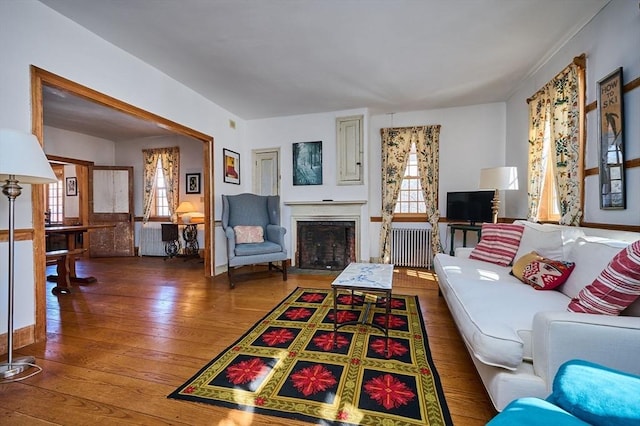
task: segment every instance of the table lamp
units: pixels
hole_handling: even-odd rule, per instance
[[[493,223],[497,223],[498,214],[500,202],[499,197],[499,190],[517,190],[518,188],[517,168],[512,166],[501,166],[503,167],[485,168],[481,169],[480,174],[479,185],[480,189],[491,189],[495,191],[492,203]]]
[[[36,137],[30,134],[8,129],[0,129],[0,181],[6,181],[1,190],[8,198],[9,204],[8,253],[8,298],[7,361],[0,364],[0,379],[8,379],[34,366],[35,366],[35,358],[31,356],[13,359],[13,332],[14,294],[14,239],[15,225],[14,221],[15,211],[15,199],[21,195],[21,186],[17,183],[40,184],[58,182],[56,177]]]

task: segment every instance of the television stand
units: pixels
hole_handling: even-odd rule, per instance
[[[478,243],[481,238],[481,234],[482,226],[473,224],[449,224],[450,232],[450,237],[451,241],[450,246],[450,255],[453,256],[455,255],[454,244],[455,231],[458,230],[462,231],[463,235],[463,247],[467,247],[467,232],[472,231],[476,232]]]

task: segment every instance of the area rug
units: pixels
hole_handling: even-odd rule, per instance
[[[327,425],[452,425],[451,420],[438,375],[432,361],[420,308],[416,296],[392,295],[392,312],[389,317],[389,342],[386,348],[384,334],[376,328],[360,324],[341,327],[334,341],[332,290],[298,288],[238,340],[167,397]],[[360,321],[367,311],[362,295],[352,296],[347,292],[338,294],[338,322]],[[366,321],[383,325],[385,321],[384,300],[373,305]]]

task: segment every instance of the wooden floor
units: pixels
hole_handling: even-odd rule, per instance
[[[167,399],[166,396],[233,342],[297,287],[329,288],[333,276],[290,274],[287,282],[283,282],[280,275],[263,275],[259,278],[239,283],[231,291],[225,274],[213,279],[204,278],[202,263],[146,257],[138,258],[79,260],[78,276],[94,275],[100,280],[96,283],[74,288],[71,295],[54,296],[48,290],[47,311],[47,341],[16,350],[16,355],[34,355],[43,372],[24,381],[0,385],[0,425],[62,424],[66,425],[113,424],[265,425],[302,425],[306,423],[248,413],[201,404]],[[445,305],[430,272],[400,269],[394,276],[394,292],[419,296],[433,357],[442,382],[454,425],[484,425],[495,413]]]

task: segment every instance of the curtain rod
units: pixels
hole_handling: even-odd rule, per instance
[[[434,125],[420,125],[412,126],[398,127],[380,128],[380,132],[382,133],[382,131],[386,129],[403,130],[407,130],[419,128],[438,127],[442,126],[440,124],[436,124]]]
[[[582,69],[586,69],[586,55],[584,53],[580,55],[573,58],[572,63],[566,67],[561,71],[554,76],[550,81],[555,79],[566,71],[568,67],[572,64]],[[536,95],[543,91],[543,90],[546,85],[537,91],[530,97],[526,99],[527,105],[533,100]]]

